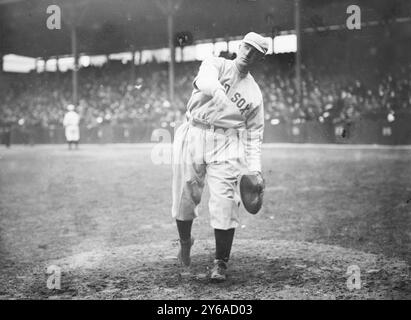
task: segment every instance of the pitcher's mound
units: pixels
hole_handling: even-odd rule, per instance
[[[229,271],[229,279],[223,284],[214,284],[209,282],[209,269],[212,265],[214,249],[214,241],[197,239],[192,250],[192,266],[188,270],[179,266],[176,258],[178,242],[166,242],[110,248],[87,252],[53,261],[35,271],[34,282],[27,288],[31,297],[47,298],[146,299],[342,299],[411,299],[411,285],[408,266],[405,262],[355,250],[315,243],[287,241],[261,240],[235,240]],[[55,265],[61,268],[61,290],[49,290],[46,286],[47,275],[44,270],[51,265]],[[349,277],[348,268],[356,274],[350,277],[355,279],[351,287],[347,282]]]

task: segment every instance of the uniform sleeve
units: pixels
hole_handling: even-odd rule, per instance
[[[77,125],[78,126],[80,122],[80,118],[79,114],[76,113],[75,121],[75,125]]]
[[[219,81],[219,76],[224,64],[223,60],[216,58],[210,58],[203,61],[199,69],[198,75],[196,77],[193,82],[194,87],[199,90],[206,94],[206,95],[213,96],[216,90],[221,89],[225,90]]]
[[[64,116],[63,122],[63,126],[67,126],[68,124],[68,115],[67,112]]]
[[[253,110],[246,122],[246,132],[245,140],[244,144],[247,167],[249,171],[257,171],[261,172],[261,148],[263,139],[264,123],[264,111],[263,102],[262,99],[260,105]]]

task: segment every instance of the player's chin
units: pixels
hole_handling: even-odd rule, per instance
[[[246,68],[250,66],[250,65],[249,61],[241,58],[238,60],[238,64],[242,67]]]

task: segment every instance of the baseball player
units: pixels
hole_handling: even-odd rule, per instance
[[[65,115],[63,120],[63,124],[65,128],[65,134],[68,145],[69,150],[73,149],[72,148],[72,144],[75,144],[76,149],[78,149],[78,142],[79,144],[80,135],[79,124],[80,118],[77,112],[75,112],[75,106],[71,104],[66,107],[68,111]]]
[[[206,175],[210,194],[209,204],[210,222],[215,234],[216,248],[214,264],[211,273],[211,281],[218,282],[226,280],[226,273],[235,230],[239,225],[239,214],[240,198],[237,191],[237,179],[244,173],[254,173],[261,178],[261,148],[264,125],[264,114],[262,94],[250,71],[256,63],[262,60],[268,49],[268,43],[265,38],[251,31],[242,39],[237,57],[234,61],[222,58],[213,57],[203,61],[193,82],[194,88],[187,106],[186,121],[176,130],[173,146],[173,194],[172,215],[176,220],[180,241],[179,260],[183,266],[190,266],[190,249],[194,242],[191,233],[193,220],[199,215],[198,208],[204,186]]]

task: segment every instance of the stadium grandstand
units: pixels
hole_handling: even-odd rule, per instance
[[[411,5],[409,1],[362,0],[356,2],[361,9],[361,29],[349,30],[346,25],[348,1],[298,0],[294,1],[276,0],[229,0],[225,1],[175,0],[96,0],[53,2],[61,7],[62,25],[60,30],[49,30],[46,26],[48,1],[0,0],[0,55],[3,61],[0,76],[0,125],[2,138],[9,134],[13,143],[64,143],[62,122],[66,106],[74,102],[81,115],[82,142],[148,142],[155,128],[173,129],[183,118],[192,87],[192,81],[203,58],[211,54],[234,58],[239,39],[251,29],[271,39],[270,53],[254,74],[263,92],[266,122],[265,142],[357,143],[411,144]],[[16,72],[24,59],[27,72]]]

